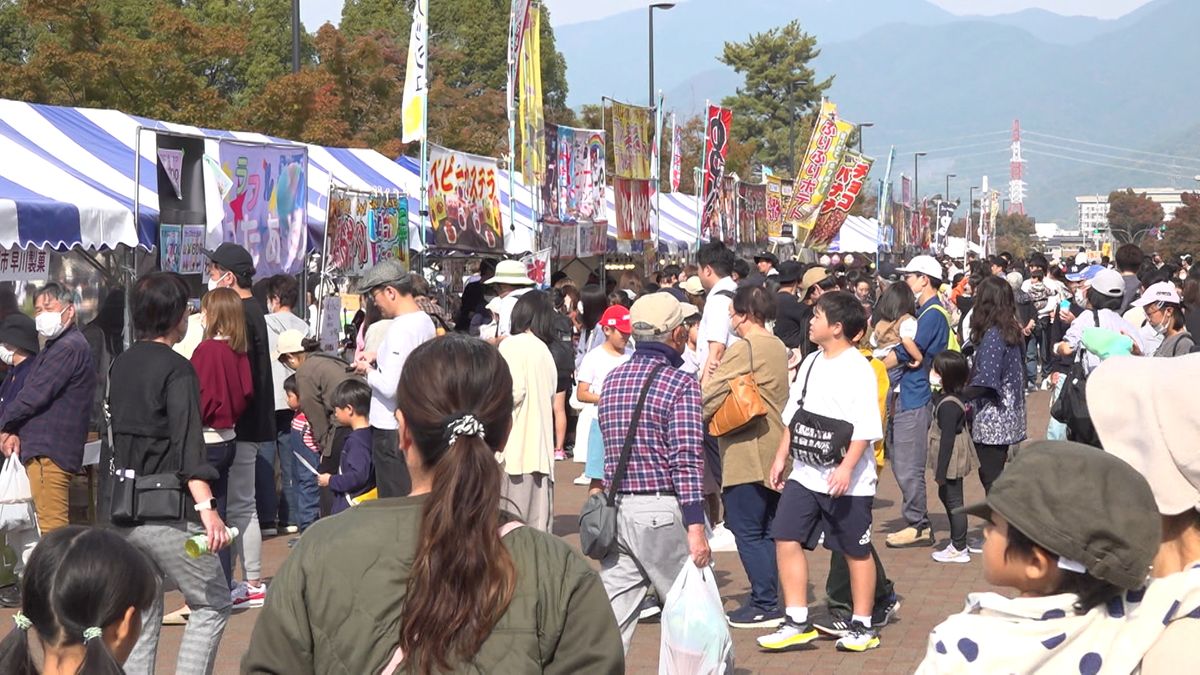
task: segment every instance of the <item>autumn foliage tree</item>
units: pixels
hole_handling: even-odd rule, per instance
[[[1200,253],[1200,194],[1194,193],[1185,193],[1180,196],[1184,204],[1175,210],[1171,220],[1166,223],[1166,227],[1159,248],[1166,255],[1174,257],[1189,253],[1194,255]]]
[[[1132,189],[1122,191],[1115,191],[1109,194],[1108,223],[1114,238],[1121,243],[1137,243],[1143,232],[1157,228],[1163,223],[1164,215],[1162,207],[1144,194],[1135,193]]]
[[[1031,216],[1016,213],[1011,213],[998,216],[995,223],[994,238],[994,247],[997,252],[1008,252],[1019,258],[1023,258],[1033,250],[1034,220]]]

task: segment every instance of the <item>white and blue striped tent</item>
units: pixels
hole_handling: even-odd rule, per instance
[[[149,249],[157,245],[158,208],[155,135],[156,131],[206,137],[206,153],[217,158],[219,140],[280,144],[292,142],[255,133],[214,130],[148,119],[112,110],[50,106],[0,99],[0,247],[46,247],[62,250],[77,246],[87,249],[113,248],[119,245]],[[324,235],[330,186],[340,186],[362,191],[417,190],[395,164],[373,150],[336,148],[307,145],[309,159],[307,215],[311,246],[318,247]],[[221,239],[222,204],[206,167],[206,192],[209,223],[208,243],[215,246]],[[134,218],[135,174],[138,182],[138,216]],[[412,241],[416,245],[420,238],[414,227]],[[137,144],[139,126],[146,130]],[[140,170],[135,172],[136,150]]]

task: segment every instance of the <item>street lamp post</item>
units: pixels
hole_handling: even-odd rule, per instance
[[[964,234],[965,234],[964,267],[970,251],[971,233],[973,227],[974,203],[974,194],[979,186],[971,186],[969,190],[969,197],[967,222]]]
[[[297,74],[300,70],[300,23],[299,0],[292,0],[291,7],[292,50],[292,72]]]
[[[654,108],[655,102],[654,75],[654,30],[653,13],[655,9],[669,10],[675,6],[676,2],[659,2],[648,5],[648,12],[649,46],[649,57],[648,61],[649,67],[649,106]]]
[[[927,152],[914,152],[914,172],[913,179],[914,183],[913,192],[913,203],[914,213],[918,214],[917,219],[918,229],[923,223],[923,211],[920,207],[919,176],[919,158],[927,155]]]
[[[875,123],[867,122],[858,125],[859,140],[859,145],[858,149],[860,154],[864,154],[863,143],[864,129],[873,127]]]

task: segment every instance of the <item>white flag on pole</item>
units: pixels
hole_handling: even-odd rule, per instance
[[[417,0],[414,9],[405,77],[402,106],[402,118],[403,122],[402,141],[406,143],[422,140],[426,138],[425,102],[428,92],[428,82],[426,70],[428,55],[426,40],[426,26],[428,11],[428,0]]]

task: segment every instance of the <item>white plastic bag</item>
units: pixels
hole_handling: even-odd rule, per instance
[[[688,558],[665,599],[665,604],[661,619],[661,642],[659,668],[660,675],[699,675],[733,673],[734,659],[732,640],[713,572],[709,567],[699,568]]]
[[[5,459],[0,472],[0,531],[15,531],[32,527],[35,523],[30,485],[24,468],[20,462],[18,456],[14,454]]]

